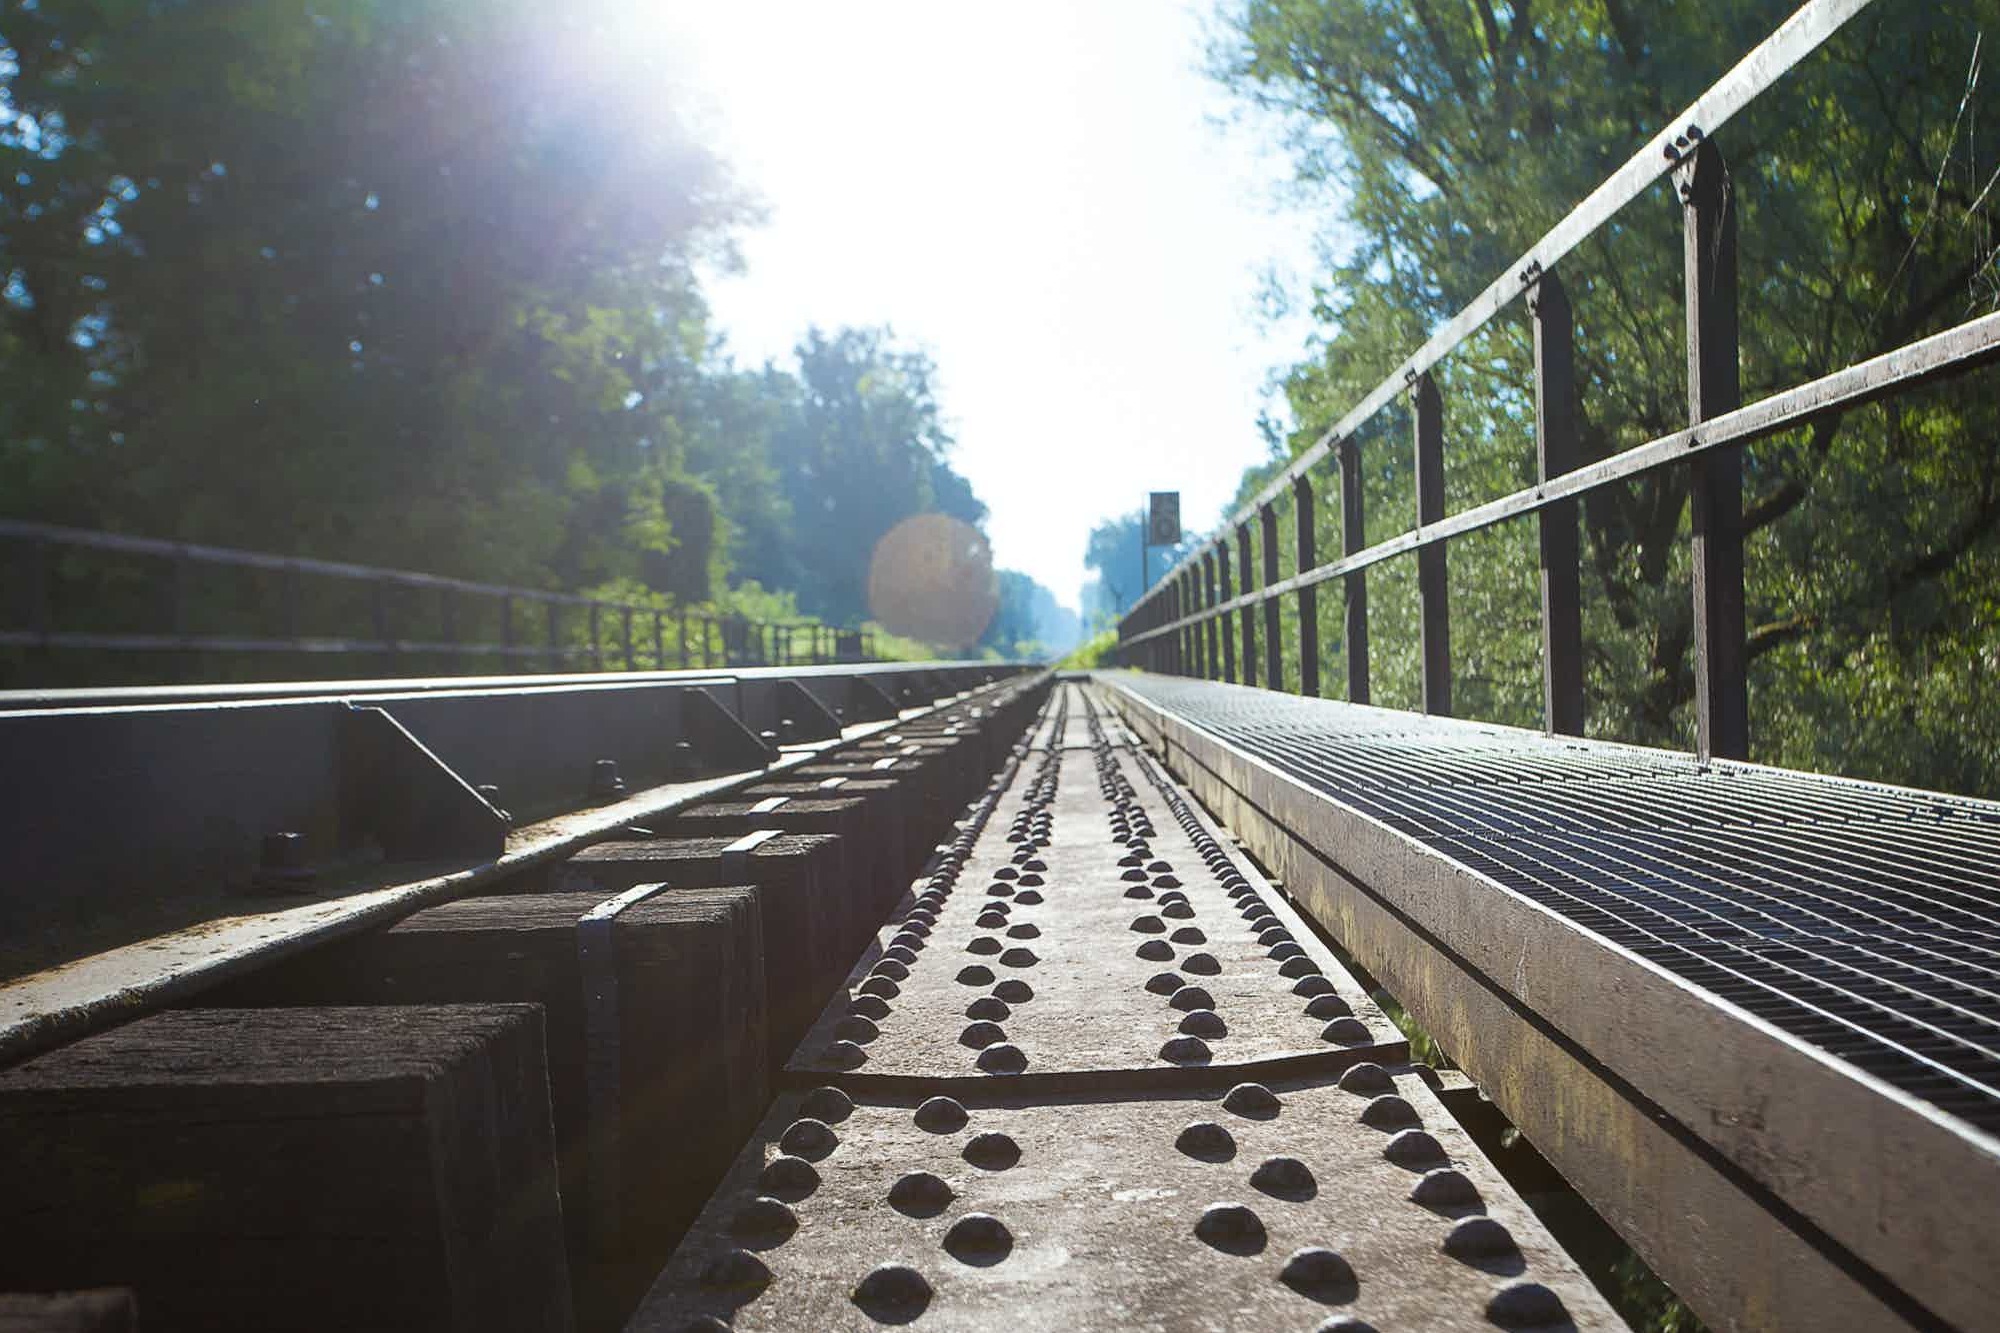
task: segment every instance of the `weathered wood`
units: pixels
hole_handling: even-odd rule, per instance
[[[593,976],[579,939],[579,920],[598,903],[574,892],[462,899],[420,912],[386,931],[339,942],[215,991],[214,1002],[227,1006],[513,1002],[542,1005],[561,1188],[579,1324],[586,1329],[616,1327],[696,1212],[767,1103],[769,1052],[761,917],[755,888],[669,889],[622,908],[609,922],[612,967],[609,978]],[[611,1104],[592,1104],[589,1067],[592,1059],[613,1060]],[[593,1031],[587,1007],[596,991],[612,995],[615,1028]]]
[[[745,802],[757,803],[777,796],[808,804],[806,810],[794,810],[785,821],[770,825],[794,832],[836,832],[849,839],[849,852],[861,847],[865,863],[872,866],[869,892],[885,894],[880,906],[886,912],[914,876],[923,858],[913,856],[911,809],[916,799],[908,784],[901,781],[832,776],[814,781],[783,781],[757,784],[738,793]],[[812,826],[812,803],[839,799],[852,800],[860,804],[863,817],[857,831],[831,826]]]
[[[1424,713],[1449,716],[1452,712],[1452,692],[1446,545],[1437,543],[1421,547],[1417,553],[1420,618],[1421,701]],[[1412,393],[1417,519],[1420,526],[1444,518],[1441,397],[1433,378],[1427,374],[1418,377]]]
[[[891,890],[894,874],[885,862],[886,845],[878,824],[864,802],[853,798],[818,799],[810,797],[772,796],[759,799],[710,802],[679,813],[663,831],[670,836],[701,837],[737,837],[763,828],[791,833],[836,835],[840,841],[839,868],[824,888],[833,895],[832,910],[838,922],[839,942],[850,957],[863,948],[881,922],[882,915],[907,886],[907,881]]]
[[[853,954],[842,942],[843,915],[837,889],[844,866],[839,838],[827,835],[776,834],[742,851],[729,850],[752,838],[675,838],[606,842],[579,853],[559,870],[556,886],[559,891],[594,893],[601,899],[643,883],[665,882],[682,889],[751,884],[757,888],[763,933],[771,1064],[778,1067],[790,1054],[852,962]]]
[[[1742,446],[1706,451],[1690,461],[1697,753],[1702,757],[1748,758],[1747,662],[1742,520]],[[1736,228],[1733,191],[1725,163],[1712,138],[1701,142],[1680,181],[1685,217],[1684,234],[1689,420],[1692,426],[1741,406]]]
[[[546,1330],[572,1327],[540,1010],[526,1005],[422,1007],[188,1011],[155,1015],[38,1057],[0,1075],[0,1172],[8,1197],[0,1216],[0,1287],[130,1287],[153,1329],[256,1330]]]
[[[1538,516],[1541,577],[1543,680],[1545,726],[1550,733],[1582,735],[1584,716],[1583,675],[1577,504],[1571,499],[1545,507]],[[1581,461],[1577,431],[1573,309],[1559,277],[1545,273],[1530,294],[1529,302],[1534,321],[1536,377],[1536,432],[1539,479],[1545,481],[1572,471]]]
[[[1299,642],[1299,694],[1316,697],[1320,692],[1317,608],[1317,589],[1304,587],[1298,594]],[[1304,571],[1317,566],[1316,543],[1317,511],[1310,479],[1303,474],[1294,479],[1295,539],[1296,570]],[[1351,674],[1353,646],[1351,635],[1348,647]]]

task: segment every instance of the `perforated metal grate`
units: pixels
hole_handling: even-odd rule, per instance
[[[2000,805],[1810,775],[1696,761],[1687,756],[1579,741],[1204,682],[1138,676],[1126,682],[1135,692],[1322,792],[1799,1037],[1983,1129],[2000,1130]]]

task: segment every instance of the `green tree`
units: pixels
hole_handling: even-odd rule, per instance
[[[1234,8],[1213,53],[1216,74],[1242,98],[1285,116],[1301,191],[1326,199],[1331,260],[1310,297],[1325,330],[1318,354],[1289,376],[1297,450],[1330,424],[1790,11],[1783,2],[1639,11],[1616,0],[1557,6],[1248,0]],[[1994,576],[2000,573],[2000,423],[1979,381],[1966,379],[1884,407],[1852,411],[1752,449],[1746,468],[1753,745],[1758,758],[1980,791],[2000,791],[2000,711],[1993,707]],[[1995,287],[1991,184],[2000,146],[1973,132],[1987,106],[1976,50],[2000,9],[1963,2],[1877,5],[1719,134],[1740,216],[1745,401],[1874,354],[1989,308]],[[1676,469],[1601,495],[1585,508],[1587,682],[1592,732],[1666,745],[1690,740],[1693,684],[1684,476]],[[1586,459],[1605,456],[1685,424],[1679,206],[1663,183],[1565,261],[1561,273],[1577,309],[1581,428]],[[1453,544],[1451,577],[1460,712],[1522,723],[1538,719],[1533,526],[1518,523]],[[1532,482],[1532,341],[1519,302],[1444,365],[1447,507],[1453,511]],[[1408,705],[1417,698],[1412,562],[1399,559],[1370,575],[1375,701]],[[1414,517],[1407,413],[1383,412],[1362,439],[1370,542],[1406,529]],[[1322,596],[1323,637],[1339,674],[1339,599]],[[1321,506],[1320,551],[1339,550],[1334,506]]]

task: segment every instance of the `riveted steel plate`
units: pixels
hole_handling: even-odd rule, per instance
[[[870,1329],[915,1321],[922,1329],[1229,1330],[1573,1328],[1615,1330],[1624,1326],[1417,1078],[1368,1064],[1346,1074],[1352,1092],[1324,1080],[1279,1082],[1255,1090],[1085,1101],[853,1099],[829,1089],[783,1094],[632,1321],[634,1333],[725,1327],[742,1330]]]
[[[1083,1073],[1115,1078],[1142,1071],[1176,1071],[1213,1080],[1245,1067],[1335,1068],[1361,1058],[1402,1059],[1401,1035],[1270,886],[1154,784],[1134,752],[1118,750],[1093,724],[1094,749],[1029,752],[998,801],[953,883],[908,895],[802,1043],[789,1068],[797,1075],[922,1078],[1026,1078]],[[1080,733],[1081,695],[1066,724]]]

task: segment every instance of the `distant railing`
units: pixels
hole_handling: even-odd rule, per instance
[[[492,657],[565,669],[644,669],[812,664],[873,659],[873,634],[805,621],[768,622],[689,607],[667,608],[406,571],[1,519],[0,540],[13,547],[17,609],[12,623],[0,625],[0,647],[155,653],[370,655],[383,659],[393,675],[399,660]],[[159,625],[146,631],[64,628],[58,613],[53,555],[61,549],[160,559],[169,562],[152,598]],[[201,566],[258,571],[280,578],[276,633],[218,633],[193,631],[194,571]],[[366,636],[307,633],[302,622],[305,578],[360,584],[366,589]],[[467,598],[497,604],[498,640],[479,640],[459,632],[468,623]],[[436,597],[431,615],[395,614],[391,593]],[[616,626],[615,641],[607,653],[604,627]],[[574,610],[584,618],[565,627],[564,611]],[[400,634],[398,620],[425,622]],[[587,635],[581,642],[570,631],[578,627]]]
[[[1320,693],[1316,587],[1339,578],[1344,592],[1347,698],[1365,704],[1370,696],[1366,570],[1393,557],[1414,553],[1417,559],[1422,711],[1449,715],[1452,695],[1445,542],[1508,520],[1536,514],[1540,528],[1544,715],[1550,733],[1582,734],[1584,710],[1577,497],[1664,467],[1685,466],[1691,483],[1697,754],[1748,758],[1748,720],[1742,505],[1743,445],[1838,412],[1970,370],[2000,357],[2000,314],[1987,315],[1742,407],[1739,368],[1736,213],[1715,131],[1866,8],[1872,0],[1810,0],[1601,184],[1500,276],[1150,590],[1120,622],[1116,661],[1156,671],[1235,681],[1240,641],[1243,683],[1257,683],[1257,608],[1262,607],[1265,679],[1277,688],[1285,681],[1279,599],[1298,597],[1297,665],[1301,694]],[[1560,261],[1668,172],[1675,172],[1683,211],[1690,426],[1587,466],[1579,465],[1572,308],[1555,270]],[[1517,298],[1525,296],[1534,328],[1538,484],[1447,517],[1444,511],[1442,405],[1431,371]],[[1416,528],[1384,542],[1363,546],[1363,481],[1358,434],[1382,409],[1406,394],[1414,420]],[[1337,454],[1343,556],[1322,564],[1317,555],[1312,469]],[[1289,492],[1295,514],[1294,573],[1281,578],[1278,505]],[[1232,594],[1229,546],[1233,534],[1240,594]],[[1252,563],[1252,521],[1258,526],[1261,561]]]

